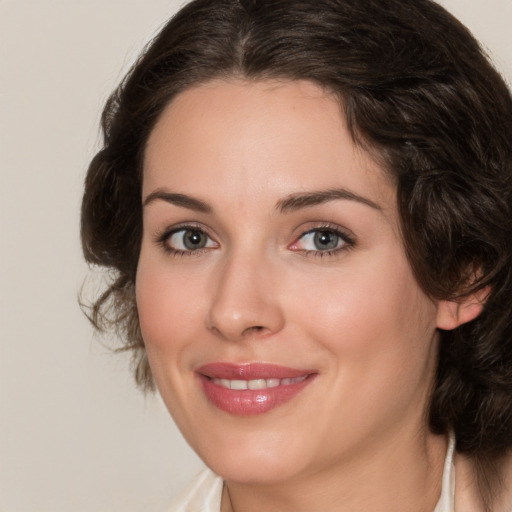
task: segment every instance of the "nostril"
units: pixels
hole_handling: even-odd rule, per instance
[[[260,332],[266,329],[264,328],[266,327],[257,325],[258,326],[252,326],[245,329],[244,334],[247,334],[253,332]]]

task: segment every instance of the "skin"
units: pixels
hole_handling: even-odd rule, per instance
[[[438,345],[437,327],[452,328],[478,313],[478,306],[433,301],[422,292],[414,278],[401,241],[394,186],[382,168],[354,144],[346,128],[339,102],[319,87],[309,82],[250,82],[217,80],[184,91],[167,107],[150,136],[145,153],[143,186],[144,228],[136,286],[140,323],[154,377],[167,407],[194,451],[226,481],[222,510],[251,511],[432,511],[438,499],[447,440],[431,435],[426,425],[426,408],[435,370]],[[292,400],[262,415],[242,417],[219,410],[206,399],[195,371],[202,364],[219,361],[271,363],[287,367],[316,370],[316,378]],[[283,211],[275,206],[293,195],[341,188],[364,199],[339,198]],[[181,247],[181,233],[165,238],[166,232],[190,224],[208,234],[205,248],[175,254],[168,251]],[[327,226],[349,235],[354,244],[339,240],[336,253],[320,250],[304,233]],[[154,196],[156,192],[174,192],[194,198],[209,206],[200,211],[197,204],[173,203]]]

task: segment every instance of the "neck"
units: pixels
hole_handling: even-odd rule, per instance
[[[316,510],[327,512],[347,512],[357,510],[378,510],[382,512],[433,512],[440,495],[443,466],[447,447],[447,439],[424,432],[423,435],[400,436],[384,445],[380,443],[380,450],[372,444],[350,460],[343,461],[318,473],[297,476],[293,481],[262,485],[242,484],[234,482],[226,482],[222,501],[222,512],[298,512]]]

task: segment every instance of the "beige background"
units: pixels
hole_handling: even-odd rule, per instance
[[[0,512],[109,512],[164,511],[169,500],[200,467],[198,459],[184,443],[157,397],[145,398],[133,388],[126,357],[111,355],[92,335],[92,330],[77,307],[77,293],[88,271],[81,258],[78,236],[79,207],[84,170],[98,143],[98,120],[102,103],[152,33],[184,2],[163,0],[0,0],[0,469]],[[512,83],[512,0],[444,0],[444,4],[464,21],[485,44],[498,66]]]

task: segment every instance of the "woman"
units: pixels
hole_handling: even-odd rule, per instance
[[[82,211],[82,241],[87,261],[115,269],[116,279],[93,306],[92,319],[97,326],[114,325],[135,357],[137,382],[146,390],[156,385],[184,436],[213,472],[205,472],[171,510],[239,512],[264,511],[511,511],[512,503],[510,447],[512,443],[512,143],[512,96],[467,29],[431,0],[273,0],[195,0],[183,8],[160,32],[110,99],[103,114],[104,146],[89,167]]]

